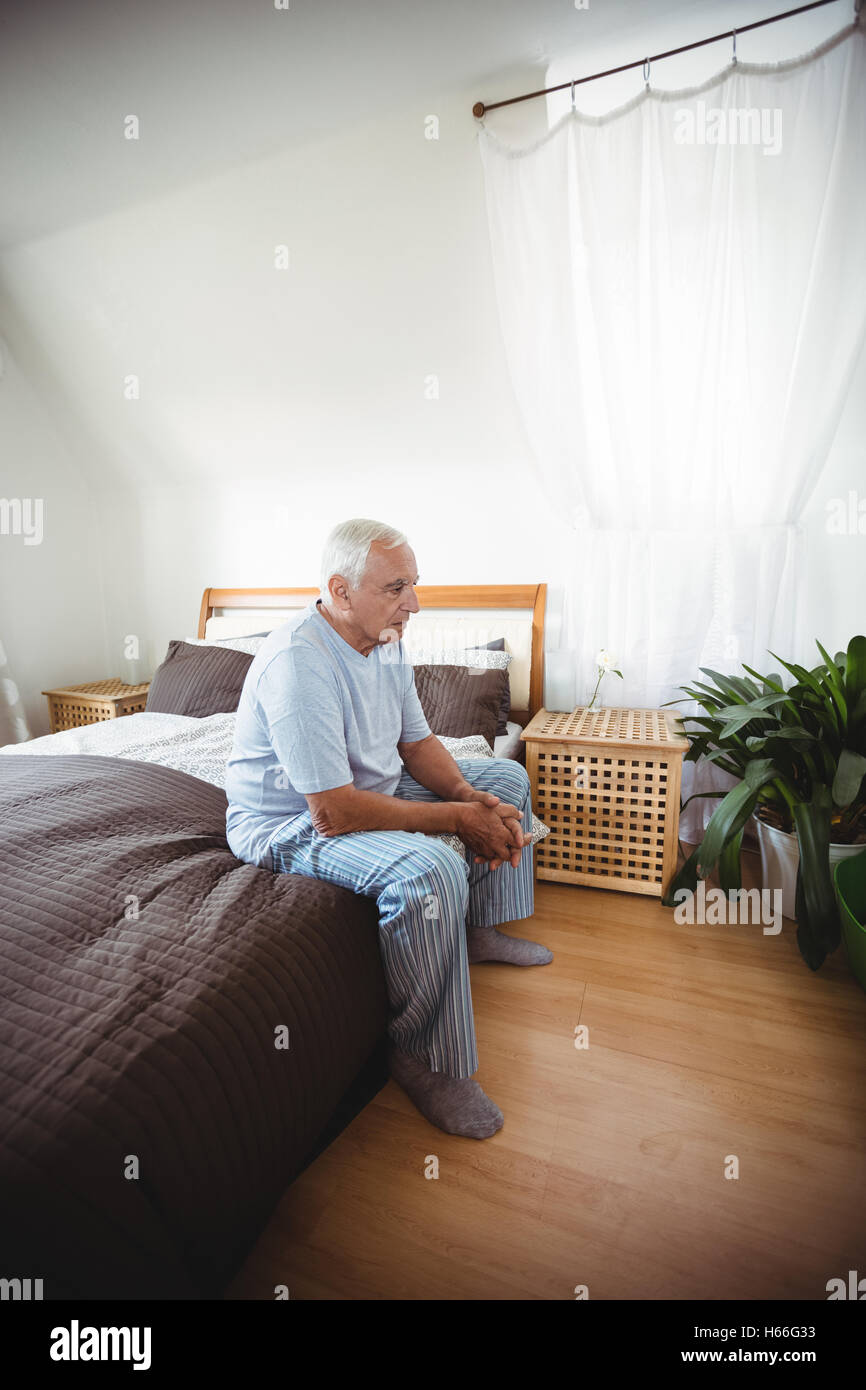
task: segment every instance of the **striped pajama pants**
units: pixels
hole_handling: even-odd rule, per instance
[[[478,1065],[465,930],[528,918],[534,910],[532,845],[525,846],[518,869],[507,863],[492,871],[486,863],[474,864],[471,849],[461,856],[443,841],[416,831],[358,831],[328,838],[314,830],[309,812],[298,815],[270,842],[274,871],[313,876],[376,899],[379,913],[379,943],[392,1015],[388,1029],[392,1041],[405,1052],[424,1061],[431,1070],[459,1078],[472,1077]],[[525,768],[509,758],[456,759],[460,772],[473,787],[492,792],[521,811],[524,832],[532,831],[530,784]],[[404,772],[393,795],[406,800],[435,801],[442,799]]]

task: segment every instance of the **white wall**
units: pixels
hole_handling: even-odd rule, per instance
[[[348,98],[345,131],[0,255],[0,326],[28,377],[0,383],[3,472],[0,496],[44,489],[51,521],[42,547],[1,546],[3,590],[0,635],[14,661],[35,734],[47,730],[39,691],[47,684],[122,673],[124,636],[138,634],[146,671],[154,669],[170,638],[193,633],[205,585],[316,584],[323,536],[336,520],[355,514],[377,516],[408,530],[424,582],[549,582],[551,645],[556,645],[562,557],[570,536],[536,501],[532,465],[508,381],[493,291],[483,184],[470,105],[480,95],[517,93],[541,85],[539,67],[494,75],[472,89],[428,95],[365,123],[353,123]],[[836,646],[863,623],[864,538],[827,536],[825,497],[862,483],[866,360],[806,523],[801,607],[806,656],[818,632]],[[497,133],[516,142],[546,128],[545,102],[534,102],[495,115]],[[626,62],[642,39],[624,27],[617,51]],[[124,378],[134,372],[140,379],[140,400],[125,399]],[[274,246],[289,246],[290,269],[274,269]],[[439,140],[425,140],[425,117],[439,118]],[[439,399],[425,398],[425,385],[437,375]]]
[[[439,140],[426,140],[423,105],[188,189],[184,193],[8,251],[0,264],[24,336],[46,356],[40,372],[47,400],[72,434],[96,504],[106,583],[106,629],[114,669],[126,634],[139,633],[150,670],[161,658],[169,638],[193,633],[205,585],[316,584],[323,537],[337,519],[356,514],[380,517],[408,531],[424,582],[557,582],[556,521],[537,511],[527,451],[505,371],[489,262],[484,194],[471,109],[477,89],[438,102]],[[123,398],[127,373],[140,376],[140,400]],[[289,270],[274,270],[274,246],[288,244]],[[79,678],[105,674],[102,658]],[[427,396],[435,375],[439,398]]]
[[[0,636],[7,660],[0,674],[17,685],[25,718],[33,736],[48,731],[47,706],[41,689],[115,673],[107,671],[101,557],[93,499],[65,443],[33,389],[8,336],[2,350],[3,374],[0,384],[0,498],[31,501],[30,521],[35,523],[41,514],[41,525],[16,531],[12,512],[0,538]],[[0,302],[0,324],[10,325],[10,316]]]

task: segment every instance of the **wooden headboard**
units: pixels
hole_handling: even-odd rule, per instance
[[[512,610],[525,612],[527,623],[531,623],[531,643],[528,709],[514,708],[511,713],[515,721],[525,725],[543,704],[545,606],[547,584],[514,585],[418,586],[415,590],[424,615],[440,610]],[[207,623],[218,610],[240,610],[297,609],[305,606],[320,594],[320,588],[290,588],[234,589],[213,587],[204,589],[197,634],[200,639],[207,636]]]

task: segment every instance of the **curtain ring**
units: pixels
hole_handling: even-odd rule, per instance
[[[733,64],[737,64],[737,33],[736,29],[732,29],[733,49],[733,55],[732,60]]]
[[[572,81],[571,86],[571,107],[572,111],[575,111],[575,83],[576,82]]]
[[[643,68],[643,74],[647,90],[649,88],[650,68],[650,60],[648,56],[644,61]]]

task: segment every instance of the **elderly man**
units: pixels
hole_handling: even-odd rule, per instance
[[[376,899],[379,912],[379,941],[392,1015],[389,1025],[390,1072],[429,1121],[448,1132],[480,1139],[494,1134],[503,1124],[501,1111],[471,1077],[478,1065],[468,966],[477,961],[502,961],[520,965],[547,964],[553,957],[545,947],[496,931],[496,924],[530,917],[534,911],[529,780],[524,768],[508,759],[453,759],[427,725],[401,641],[409,615],[418,611],[416,561],[404,534],[379,522],[355,518],[336,527],[326,542],[319,599],[268,637],[250,665],[239,704],[233,752],[227,767],[227,839],[236,857],[280,871],[311,875]],[[435,835],[455,833],[467,847],[464,859]]]

